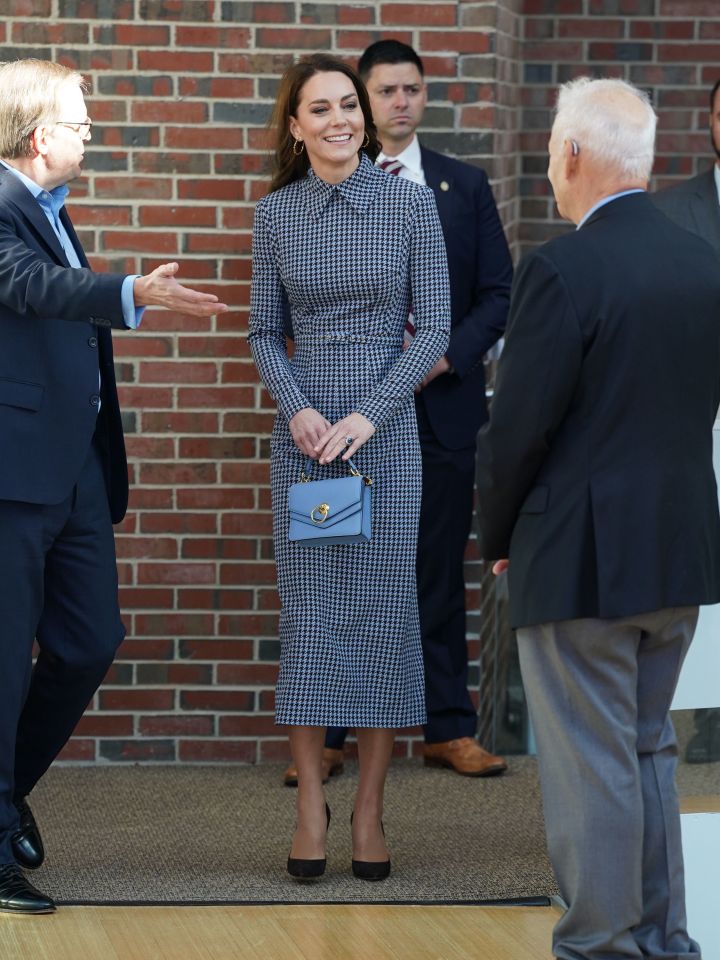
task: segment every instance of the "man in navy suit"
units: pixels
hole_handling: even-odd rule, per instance
[[[228,309],[214,297],[185,288],[174,279],[177,263],[164,264],[145,277],[92,273],[64,206],[68,181],[78,177],[92,125],[83,97],[84,77],[55,63],[28,59],[0,65],[0,551],[0,896],[0,912],[53,913],[55,903],[30,883],[21,870],[38,868],[45,857],[41,838],[26,798],[68,739],[107,670],[124,635],[118,606],[116,566],[112,525],[123,519],[128,499],[127,467],[114,372],[110,328],[136,328],[144,306],[156,305],[203,317]],[[33,670],[32,647],[35,638],[40,650]]]
[[[469,693],[463,560],[471,525],[476,434],[487,418],[483,357],[504,333],[513,271],[509,250],[485,171],[428,149],[419,143],[415,131],[421,122],[427,100],[422,61],[412,47],[395,40],[383,40],[369,46],[359,60],[358,70],[366,85],[383,150],[376,162],[387,170],[433,188],[446,244],[451,288],[452,324],[450,346],[416,391],[416,409],[423,459],[423,491],[417,555],[418,594],[425,668],[427,723],[425,727],[424,763],[446,767],[466,776],[487,776],[504,772],[506,761],[487,752],[475,739],[477,715]],[[342,747],[346,730],[329,730],[323,768],[327,776],[342,769]],[[285,774],[285,783],[296,784],[296,771],[291,767]]]
[[[712,146],[716,156],[716,161],[712,167],[689,179],[652,195],[653,201],[663,212],[680,226],[701,237],[711,245],[720,257],[720,79],[711,89],[709,101],[710,106],[709,125]]]

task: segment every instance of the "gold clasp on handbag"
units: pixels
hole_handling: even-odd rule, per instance
[[[326,520],[329,514],[330,508],[328,503],[321,503],[310,512],[310,518],[313,523],[320,524]],[[320,515],[319,519],[316,518],[316,514]]]
[[[363,480],[366,486],[369,486],[373,484],[373,480],[368,476],[363,476],[355,467],[351,466],[350,471],[351,475],[355,477],[362,477]]]

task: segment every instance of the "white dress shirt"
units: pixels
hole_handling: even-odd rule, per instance
[[[376,163],[378,165],[387,160],[396,160],[404,166],[399,172],[398,175],[417,183],[426,185],[426,180],[423,172],[420,147],[417,136],[414,136],[412,141],[400,154],[395,157],[391,157],[382,151],[377,158]]]

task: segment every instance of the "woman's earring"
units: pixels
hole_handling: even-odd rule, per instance
[[[364,141],[361,146],[362,148],[366,148],[368,147],[370,143],[370,139],[368,134],[366,130]]]
[[[292,151],[295,156],[299,156],[303,153],[304,147],[304,141],[299,139],[295,139],[293,144]],[[301,149],[297,149],[299,144]]]

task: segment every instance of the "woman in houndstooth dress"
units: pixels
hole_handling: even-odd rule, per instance
[[[353,824],[353,868],[364,863],[375,880],[390,870],[381,824],[383,790],[395,729],[425,722],[423,668],[415,579],[415,559],[422,470],[412,391],[448,347],[450,308],[445,246],[431,190],[402,178],[390,176],[372,165],[379,148],[364,86],[347,65],[320,54],[292,66],[284,76],[275,110],[277,135],[276,170],[270,194],[258,203],[253,234],[253,268],[249,341],[261,377],[279,409],[270,445],[275,548],[281,604],[281,659],[276,695],[276,723],[289,725],[291,751],[298,770],[298,823],[288,868],[296,876],[321,875],[327,822],[320,763],[327,725],[356,728],[360,763],[360,777]],[[369,543],[309,548],[288,540],[287,488],[299,480],[307,455],[316,460],[315,479],[347,476],[349,455],[363,474],[372,478],[372,538]],[[294,358],[288,359],[283,320],[283,295],[289,302],[295,341]],[[411,303],[416,331],[411,345],[403,351],[403,334]]]

